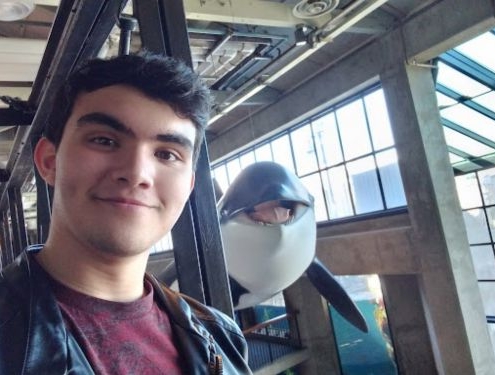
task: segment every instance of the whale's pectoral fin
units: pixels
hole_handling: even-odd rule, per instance
[[[330,271],[315,257],[314,259],[306,271],[306,273],[309,279],[322,296],[334,307],[339,314],[357,328],[364,332],[368,332],[368,327],[364,318],[359,309]]]
[[[229,276],[230,289],[231,289],[232,302],[235,309],[238,306],[240,299],[241,296],[249,293],[249,291],[239,284],[236,280]]]

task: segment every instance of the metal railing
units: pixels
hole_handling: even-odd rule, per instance
[[[300,341],[296,315],[285,314],[276,317],[255,325],[243,331],[248,343],[249,351],[249,365],[253,371],[255,371],[285,356],[295,352],[302,348]]]

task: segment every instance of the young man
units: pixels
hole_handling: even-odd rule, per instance
[[[149,55],[131,55],[108,60],[93,60],[71,75],[58,96],[43,137],[34,149],[34,160],[40,174],[54,189],[50,230],[46,244],[29,249],[3,271],[0,280],[0,374],[250,374],[246,361],[246,342],[233,321],[219,312],[161,286],[153,277],[145,274],[149,248],[172,229],[194,185],[194,169],[207,120],[209,107],[208,90],[188,67],[172,59]]]

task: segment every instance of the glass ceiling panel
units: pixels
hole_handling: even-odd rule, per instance
[[[487,146],[477,141],[454,130],[444,126],[444,131],[446,139],[448,145],[453,147],[465,153],[475,157],[479,157],[493,153],[495,149]]]
[[[457,163],[465,160],[465,159],[455,154],[449,152],[449,158],[451,162],[451,164]]]
[[[466,97],[470,98],[478,96],[486,93],[490,91],[490,88],[480,83],[458,71],[447,65],[439,61],[438,66],[438,70],[437,83],[441,84]]]
[[[492,71],[495,71],[495,59],[493,59],[493,55],[494,51],[493,47],[495,47],[495,35],[490,32],[481,35],[453,49],[467,56],[474,61]],[[489,48],[490,45],[493,48]]]
[[[493,112],[495,113],[495,92],[492,91],[488,93],[477,97],[478,98],[473,99],[473,101],[480,105],[489,109]]]
[[[460,125],[465,128],[482,136],[489,140],[495,140],[495,121],[492,119],[462,104],[458,104],[442,110],[440,113],[442,117]]]
[[[495,131],[495,93],[491,88],[495,74],[495,60],[492,55],[495,50],[495,35],[490,31],[454,48],[456,55],[452,52],[441,55],[438,65],[437,85],[438,83],[437,99],[444,126],[444,131],[447,143],[450,148],[449,156],[452,165],[458,173],[479,170],[495,165],[494,153]],[[467,134],[462,134],[464,128]]]

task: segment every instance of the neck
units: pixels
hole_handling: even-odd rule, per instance
[[[127,302],[135,300],[143,295],[143,281],[148,254],[146,253],[124,257],[105,253],[96,249],[89,248],[72,243],[69,247],[61,242],[50,241],[50,237],[44,248],[36,256],[39,263],[52,277],[61,283],[77,291],[93,297],[116,302]]]

